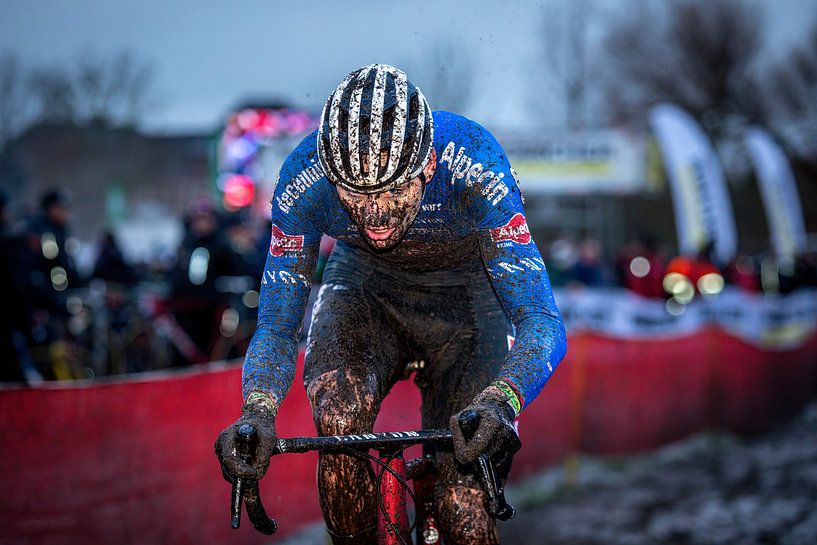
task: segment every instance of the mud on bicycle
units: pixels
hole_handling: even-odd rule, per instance
[[[449,430],[421,430],[400,432],[380,432],[335,436],[279,438],[272,455],[304,453],[314,451],[326,454],[345,454],[369,460],[379,467],[377,475],[377,518],[378,542],[383,545],[403,545],[412,543],[411,533],[415,531],[417,544],[441,544],[441,537],[435,518],[432,496],[434,481],[434,452],[436,448],[451,448],[453,433]],[[257,480],[235,478],[232,485],[231,508],[231,526],[236,529],[240,526],[242,504],[246,506],[248,517],[256,530],[269,536],[278,530],[277,522],[268,516],[261,499]],[[486,495],[488,512],[494,518],[505,521],[515,517],[515,509],[505,501],[503,483],[487,454],[481,454],[473,470]],[[246,463],[252,463],[258,439],[256,429],[251,424],[243,424],[237,432],[237,451]],[[477,431],[480,416],[471,410],[461,415],[458,421],[464,435],[469,438]],[[412,459],[404,459],[404,450],[415,445],[423,445],[423,457]],[[415,508],[415,522],[409,523],[406,494],[410,495]],[[373,449],[378,455],[369,454]],[[413,490],[408,481],[413,481]]]

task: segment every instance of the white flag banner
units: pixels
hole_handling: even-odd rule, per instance
[[[687,112],[672,104],[659,104],[650,109],[649,120],[659,144],[670,181],[680,252],[684,254],[693,254],[714,242],[714,257],[721,263],[728,263],[735,256],[737,241],[735,222],[722,168],[714,149],[699,125]]]
[[[768,220],[773,249],[778,258],[791,258],[805,251],[807,240],[802,208],[795,180],[787,159],[782,151],[764,129],[753,127],[746,132],[745,141],[754,166]]]

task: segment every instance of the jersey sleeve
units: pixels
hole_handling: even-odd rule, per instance
[[[262,277],[257,326],[246,355],[243,368],[242,392],[245,399],[252,391],[271,394],[277,407],[282,402],[294,380],[299,336],[316,264],[321,232],[315,220],[316,213],[315,206],[303,184],[304,174],[312,167],[308,161],[300,159],[302,144],[283,164],[271,203],[271,229],[270,244]]]
[[[518,398],[517,411],[530,404],[537,396],[566,352],[566,336],[563,321],[556,305],[544,262],[528,228],[519,187],[505,153],[490,133],[480,127],[482,143],[480,156],[472,162],[481,166],[479,175],[466,175],[462,181],[466,211],[477,231],[482,258],[494,288],[505,311],[515,327],[515,341],[496,379],[511,388]]]

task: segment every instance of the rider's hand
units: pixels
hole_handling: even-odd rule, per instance
[[[268,397],[264,399],[254,398],[251,394],[242,409],[242,416],[234,423],[223,430],[218,437],[214,446],[216,455],[219,460],[224,478],[231,484],[236,477],[256,480],[260,480],[267,470],[276,442],[274,422],[275,418],[275,410]],[[258,441],[253,464],[247,464],[241,460],[237,452],[237,430],[244,424],[252,424],[258,432]]]
[[[465,409],[451,418],[450,422],[456,459],[462,464],[474,464],[482,453],[487,453],[499,474],[504,476],[508,473],[513,455],[520,449],[521,443],[513,424],[515,413],[505,394],[493,387],[489,387],[478,395]],[[466,440],[458,422],[460,415],[470,409],[480,416],[478,428],[470,440]]]

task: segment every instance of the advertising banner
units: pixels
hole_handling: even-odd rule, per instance
[[[754,166],[768,220],[773,250],[778,258],[793,258],[805,250],[807,240],[802,208],[795,180],[787,159],[782,151],[765,130],[758,127],[752,127],[746,132],[745,142]]]
[[[660,104],[650,109],[649,120],[660,146],[671,188],[680,250],[681,254],[694,254],[713,242],[715,259],[722,263],[728,263],[736,253],[737,237],[733,212],[721,165],[711,144],[697,122],[686,112],[673,104]]]
[[[643,134],[620,130],[597,130],[591,131],[503,135],[500,139],[517,174],[524,192],[531,194],[544,194],[561,193],[574,194],[592,192],[619,193],[632,193],[646,190],[646,146]]]
[[[664,301],[639,297],[624,289],[562,290],[556,292],[556,300],[569,332],[589,331],[613,337],[637,340],[666,340],[693,335],[709,327],[715,326],[744,342],[769,350],[782,350],[796,348],[817,331],[817,290],[799,290],[789,295],[767,296],[745,292],[734,288],[728,288],[718,295],[698,297],[683,308],[683,312],[677,315],[668,312]]]

